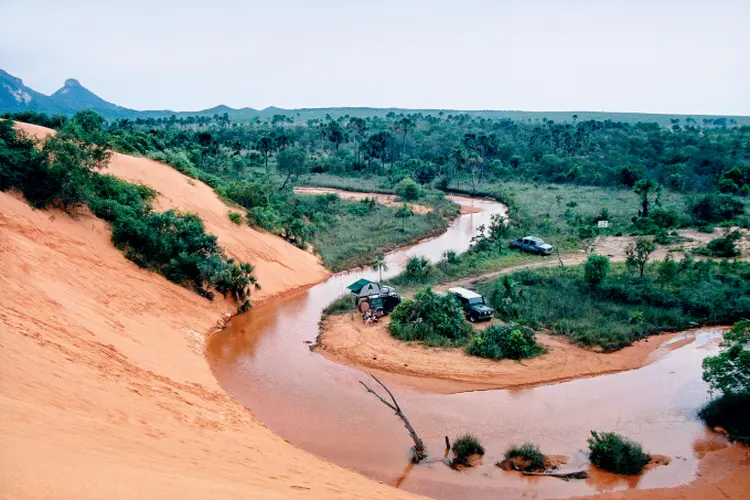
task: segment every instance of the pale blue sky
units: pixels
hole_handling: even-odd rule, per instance
[[[0,66],[37,90],[50,94],[71,76],[107,100],[130,108],[194,110],[221,104],[261,108],[271,105],[283,107],[361,106],[424,108],[628,111],[750,115],[750,0],[532,0],[520,1],[461,0],[363,1],[117,0],[0,0]]]

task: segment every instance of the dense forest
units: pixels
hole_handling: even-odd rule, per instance
[[[370,176],[382,177],[390,187],[404,177],[410,177],[423,185],[432,184],[443,189],[456,188],[482,192],[482,186],[488,182],[518,181],[568,183],[602,186],[631,187],[641,179],[653,180],[665,189],[702,193],[714,191],[745,195],[750,194],[750,126],[732,126],[725,120],[674,120],[670,128],[651,123],[630,124],[621,122],[589,120],[571,123],[559,123],[549,120],[534,123],[479,118],[464,114],[430,115],[389,113],[386,117],[361,118],[344,116],[337,119],[312,119],[299,124],[287,115],[275,115],[272,119],[240,124],[231,122],[228,115],[115,120],[107,124],[113,146],[122,152],[146,155],[157,153],[177,156],[174,161],[192,165],[203,172],[227,179],[245,178],[249,171],[277,163],[289,180],[309,172],[355,177]],[[58,128],[67,118],[24,113],[14,116],[19,119]]]

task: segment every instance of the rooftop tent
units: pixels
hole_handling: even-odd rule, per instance
[[[353,283],[347,287],[350,291],[356,294],[358,294],[362,288],[369,284],[371,284],[375,282],[362,278]]]
[[[365,297],[380,294],[380,286],[375,282],[365,279],[361,279],[347,287],[354,294],[360,297]]]

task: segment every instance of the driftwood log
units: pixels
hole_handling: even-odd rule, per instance
[[[536,476],[553,477],[562,479],[566,481],[573,479],[585,479],[589,477],[587,471],[579,471],[568,473],[544,472],[540,472],[522,471],[522,474],[526,476]]]
[[[414,429],[398,404],[396,399],[388,388],[374,375],[370,374],[371,377],[383,388],[390,398],[390,402],[372,389],[362,381],[358,381],[367,391],[375,396],[384,404],[393,410],[398,417],[402,420],[410,436],[414,443],[412,461],[414,463],[418,463],[427,457],[426,449],[423,442]]]

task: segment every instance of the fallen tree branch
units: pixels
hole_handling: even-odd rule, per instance
[[[568,481],[571,479],[585,479],[589,477],[587,471],[579,471],[568,473],[542,472],[521,471],[524,476],[543,476],[559,478]]]
[[[362,381],[358,381],[366,390],[367,392],[372,394],[380,400],[384,404],[394,411],[396,415],[402,420],[410,436],[414,442],[412,461],[414,463],[418,463],[427,457],[426,450],[422,440],[418,435],[401,409],[396,399],[390,390],[373,374],[369,374],[386,392],[390,396],[391,402],[388,401]]]

